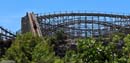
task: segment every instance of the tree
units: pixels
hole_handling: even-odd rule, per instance
[[[53,48],[48,44],[48,40],[45,40],[37,44],[35,48],[34,49],[33,53],[32,54],[33,61],[36,63],[50,63],[54,62],[54,57],[55,59],[54,55],[55,57],[53,50]]]
[[[37,36],[33,36],[33,34],[29,33],[28,33],[21,35],[17,36],[14,42],[13,42],[11,46],[7,51],[4,57],[4,59],[10,60],[14,60],[18,63],[28,63],[32,61],[32,53],[34,49],[34,48],[38,43],[42,41],[42,38],[41,38]]]

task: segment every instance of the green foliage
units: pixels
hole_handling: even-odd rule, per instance
[[[90,63],[99,63],[110,62],[111,58],[110,51],[110,47],[108,46],[109,47],[103,46],[101,42],[96,42],[95,40],[89,39],[80,39],[78,42],[78,52],[79,56],[82,60],[83,62]]]
[[[56,39],[59,40],[66,39],[67,37],[67,36],[64,32],[63,30],[59,30],[61,31],[57,31],[55,35]]]
[[[127,35],[125,38],[124,34],[117,34],[113,35],[112,40],[113,41],[109,42],[105,45],[103,44],[104,42],[97,40],[99,41],[92,39],[94,38],[90,38],[80,39],[76,40],[77,46],[77,50],[73,50],[67,49],[65,56],[63,58],[59,58],[61,57],[55,55],[54,47],[58,45],[55,44],[64,45],[66,45],[65,40],[67,37],[63,32],[59,31],[52,37],[44,37],[44,38],[36,36],[33,36],[33,34],[29,33],[17,36],[16,40],[15,40],[11,46],[7,51],[3,58],[1,59],[0,60],[13,60],[17,62],[18,63],[130,63],[129,60],[130,62],[130,35]],[[124,42],[123,46],[118,48],[118,45],[120,45],[120,41],[124,41]],[[63,44],[59,44],[59,42],[61,43]]]
[[[73,61],[74,59],[74,63],[75,63],[79,61],[81,61],[81,63],[128,63],[129,58],[128,54],[129,56],[128,52],[129,54],[129,50],[127,48],[129,47],[123,46],[120,50],[117,45],[118,45],[118,40],[119,42],[121,38],[122,39],[119,35],[115,35],[112,40],[114,42],[110,42],[106,45],[102,45],[104,44],[101,42],[96,42],[96,40],[89,38],[84,39],[80,39],[77,41],[78,45],[77,48],[78,46],[78,50],[76,51],[72,51],[66,54],[66,57],[69,57],[68,61]],[[130,39],[129,40],[127,37],[127,42],[130,42]],[[127,44],[125,40],[124,46],[125,45],[129,44],[128,43]],[[77,59],[78,61],[76,61]],[[130,38],[130,35],[129,37]]]
[[[27,33],[27,34],[17,36],[16,40],[15,40],[11,46],[7,51],[4,57],[5,59],[10,60],[14,60],[18,63],[29,63],[32,59],[32,53],[34,49],[34,48],[37,44],[38,43],[42,40],[42,38],[36,37],[34,37],[31,33]]]
[[[32,55],[34,62],[43,63],[52,63],[54,60],[54,55],[53,48],[50,46],[49,45],[47,42],[49,41],[45,40],[44,41],[39,43],[40,44],[35,45],[37,46],[35,47]]]
[[[16,40],[14,41],[10,48],[9,48],[4,56],[5,57],[1,60],[13,60],[17,62],[15,63],[64,63],[63,59],[59,58],[60,57],[55,56],[55,54],[53,50],[53,46],[50,44],[56,39],[53,37],[46,37],[42,38],[37,36],[33,36],[33,34],[29,33],[28,33],[21,35],[17,36]]]
[[[125,44],[124,46],[126,47],[123,48],[124,52],[128,52],[125,54],[129,54],[128,55],[129,60],[128,58],[129,62],[130,63],[130,34],[129,34],[124,38]]]

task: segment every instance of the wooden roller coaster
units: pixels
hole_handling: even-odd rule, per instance
[[[22,31],[23,33],[27,32],[31,32],[30,31],[37,35],[41,36],[45,37],[43,36],[53,35],[56,31],[60,30],[64,30],[65,33],[71,38],[78,38],[82,37],[83,38],[88,37],[92,37],[107,36],[111,34],[111,33],[118,32],[122,32],[126,34],[130,33],[130,16],[128,15],[111,14],[97,13],[77,12],[79,13],[75,12],[67,12],[63,13],[59,12],[61,13],[54,13],[50,14],[50,13],[45,15],[41,15],[32,13],[27,13],[27,15],[22,18]]]

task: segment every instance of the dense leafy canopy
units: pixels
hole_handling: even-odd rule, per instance
[[[13,60],[17,63],[129,63],[130,59],[130,35],[125,36],[124,34],[117,34],[113,35],[112,40],[108,41],[110,42],[104,40],[102,41],[96,40],[92,38],[78,39],[76,39],[76,43],[77,45],[76,50],[69,49],[67,46],[68,45],[66,41],[67,40],[67,36],[62,32],[59,32],[55,34],[57,35],[41,38],[43,37],[34,36],[30,33],[22,34],[24,35],[19,35],[12,44],[10,48],[8,48],[8,49],[2,59],[1,57],[0,60]]]

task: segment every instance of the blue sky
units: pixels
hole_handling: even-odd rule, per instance
[[[130,14],[130,0],[1,0],[0,3],[0,26],[4,26],[3,27],[8,29],[14,32],[20,29],[21,29],[21,17],[25,16],[26,12],[43,13],[45,13],[57,11],[74,11],[85,10],[95,12],[105,12],[109,13],[113,12],[114,13],[118,13],[123,14],[121,13],[126,13]]]

